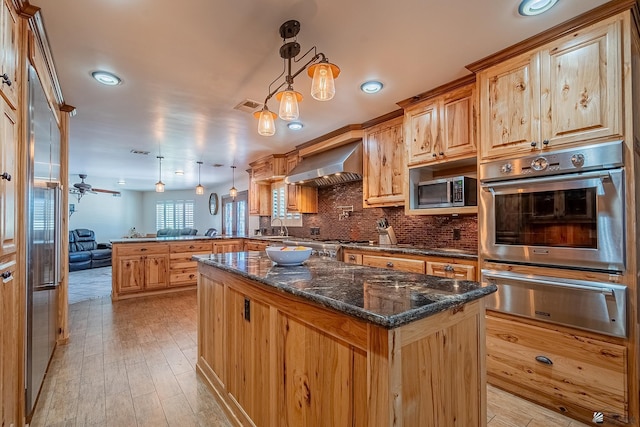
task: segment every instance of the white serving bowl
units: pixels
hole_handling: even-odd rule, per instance
[[[312,248],[300,246],[278,247],[270,246],[266,248],[266,253],[271,260],[282,266],[293,266],[301,264],[308,259],[312,252]]]

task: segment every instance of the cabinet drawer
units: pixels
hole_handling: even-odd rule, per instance
[[[362,265],[373,267],[384,268],[401,271],[419,273],[425,274],[425,262],[421,260],[407,259],[403,258],[362,255]]]
[[[197,284],[197,268],[192,269],[186,269],[178,271],[171,271],[170,276],[169,287],[177,286],[183,286],[189,284]]]
[[[187,252],[204,253],[211,253],[213,248],[212,242],[200,242],[178,243],[170,243],[170,252],[173,253]]]
[[[487,316],[486,328],[487,340],[487,371],[489,378],[494,376],[517,385],[525,389],[525,393],[535,400],[536,393],[593,411],[599,411],[610,417],[627,420],[627,397],[628,393],[626,379],[627,354],[626,347],[570,333],[556,331],[505,319]]]
[[[454,279],[465,280],[475,280],[476,274],[476,270],[474,266],[470,265],[459,264],[443,262],[427,262],[426,267],[426,274],[436,276]]]
[[[192,260],[193,253],[171,253],[170,256],[170,270],[182,269],[187,268],[193,268],[197,269],[197,261]]]
[[[120,256],[142,255],[153,254],[164,254],[169,252],[169,244],[159,244],[151,243],[149,244],[125,244],[117,247],[117,255]]]
[[[361,265],[363,264],[363,255],[361,254],[348,253],[344,253],[343,261],[346,263]]]

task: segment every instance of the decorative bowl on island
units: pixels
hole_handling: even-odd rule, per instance
[[[268,257],[274,262],[281,266],[295,266],[300,265],[310,257],[312,250],[312,248],[301,246],[292,246],[278,247],[270,246],[265,249]]]

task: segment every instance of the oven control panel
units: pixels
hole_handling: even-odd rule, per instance
[[[494,181],[532,176],[542,176],[581,171],[601,170],[619,167],[623,166],[623,141],[616,141],[554,151],[546,151],[542,154],[527,155],[523,157],[497,161],[481,164],[479,170],[480,181]]]

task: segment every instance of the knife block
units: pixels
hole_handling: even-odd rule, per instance
[[[378,228],[379,236],[379,245],[393,245],[397,244],[396,236],[392,226],[385,228]]]

